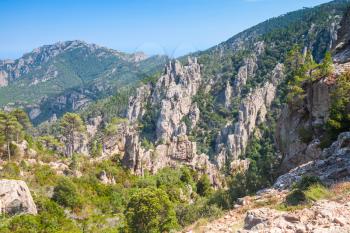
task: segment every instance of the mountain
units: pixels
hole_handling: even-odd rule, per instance
[[[350,0],[337,0],[312,8],[307,8],[273,18],[236,35],[214,47],[165,62],[163,66],[153,66],[160,57],[142,60],[118,55],[126,64],[138,64],[130,72],[137,74],[142,65],[155,75],[140,77],[130,84],[119,87],[114,94],[104,98],[107,87],[98,92],[102,97],[82,109],[70,107],[61,111],[62,117],[54,118],[33,128],[23,112],[16,110],[0,112],[0,183],[0,210],[6,213],[0,226],[0,232],[173,232],[349,232],[350,168],[350,29]],[[73,89],[48,99],[44,108],[54,112],[69,99],[76,100],[78,90]],[[111,80],[98,74],[89,84],[103,84]],[[70,109],[77,109],[75,113],[62,113]],[[17,78],[13,74],[8,86]],[[73,100],[72,106],[82,103]],[[65,65],[75,64],[73,60]]]
[[[141,53],[127,54],[93,44],[88,44],[82,41],[66,41],[40,47],[24,55],[20,58],[13,61],[7,60],[0,62],[0,106],[21,106],[27,109],[33,122],[40,122],[49,118],[54,114],[58,116],[67,111],[75,111],[92,101],[115,93],[117,89],[135,83],[156,71],[163,66],[166,58],[162,56],[153,56],[148,58],[145,54]]]

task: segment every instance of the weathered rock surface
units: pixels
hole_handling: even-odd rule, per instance
[[[172,138],[186,133],[186,126],[180,123],[183,117],[189,114],[192,104],[192,98],[197,92],[201,81],[200,66],[195,59],[193,62],[189,57],[189,63],[187,66],[183,66],[177,61],[171,63],[166,67],[165,74],[157,81],[152,97],[152,103],[155,107],[158,103],[160,107],[160,111],[157,123],[156,136],[157,134],[157,140],[167,142],[171,140]]]
[[[311,175],[319,177],[324,183],[330,184],[336,182],[350,179],[350,132],[346,132],[338,135],[338,140],[333,143],[329,148],[323,150],[322,154],[320,158],[297,167],[293,169],[287,173],[279,177],[273,186],[278,189],[283,189],[290,188],[293,183],[300,180],[303,175]]]
[[[306,208],[302,210],[298,210],[292,213],[281,212],[268,208],[255,209],[247,212],[244,229],[245,230],[238,231],[242,233],[255,232],[268,232],[273,233],[302,232],[337,233],[335,232],[343,233],[350,232],[350,222],[348,216],[350,216],[350,204],[343,204],[331,201],[320,201],[312,206],[311,208]]]
[[[252,91],[246,98],[242,100],[239,110],[238,120],[233,126],[229,124],[223,129],[216,140],[218,153],[216,157],[216,161],[219,167],[223,167],[226,161],[232,161],[236,160],[244,153],[249,140],[255,129],[258,124],[264,122],[268,110],[275,97],[277,84],[283,77],[283,64],[278,64],[272,72],[271,77],[271,81],[266,82],[263,86]]]
[[[208,156],[203,154],[197,154],[196,143],[189,140],[187,136],[188,127],[183,120],[184,116],[188,118],[190,125],[190,129],[196,126],[200,116],[200,112],[196,103],[192,103],[192,98],[197,92],[201,81],[200,66],[195,59],[189,58],[188,65],[184,66],[178,61],[172,61],[166,66],[164,74],[159,78],[155,85],[145,85],[141,87],[136,91],[136,95],[129,99],[129,106],[127,116],[131,125],[127,127],[125,139],[125,153],[122,161],[125,166],[129,168],[136,174],[142,175],[146,170],[155,173],[160,169],[168,166],[173,167],[185,164],[190,166],[202,173],[207,173],[211,179],[212,183],[216,185],[220,185],[220,175],[215,166],[209,160]],[[156,124],[155,128],[156,136],[155,143],[156,145],[154,149],[146,149],[141,146],[140,135],[137,125],[138,120],[141,120],[146,112],[146,105],[148,106],[148,110],[155,111]]]
[[[17,214],[37,214],[37,209],[29,190],[25,182],[18,180],[8,180],[2,179],[4,180],[0,180],[0,213],[12,215]]]

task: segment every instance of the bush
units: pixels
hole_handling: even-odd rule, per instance
[[[179,205],[176,209],[176,213],[178,221],[181,226],[185,226],[189,225],[202,218],[215,218],[221,215],[222,214],[222,210],[220,208],[213,204],[209,204],[205,199],[201,199],[196,202],[197,203],[191,204],[187,204]]]
[[[13,179],[17,179],[20,175],[20,170],[19,166],[15,163],[9,162],[11,163],[6,163],[1,171],[0,176],[6,178]]]
[[[323,186],[319,184],[316,184],[311,186],[304,192],[306,196],[308,201],[315,201],[326,198],[330,196],[330,192]]]
[[[324,198],[328,197],[330,194],[326,187],[324,186],[318,177],[314,176],[305,176],[303,177],[302,177],[301,181],[297,183],[293,186],[293,191],[289,194],[287,195],[286,200],[286,204],[289,205],[294,206],[302,204],[306,204]]]
[[[173,229],[176,229],[178,225],[174,208],[168,197],[166,193],[160,189],[151,188],[148,188],[140,190],[135,194],[134,194],[128,204],[125,214],[127,221],[128,227],[128,231],[136,233],[141,232],[145,233],[162,232],[168,232]]]
[[[212,189],[210,181],[207,175],[203,175],[197,183],[196,185],[197,191],[198,194],[202,196],[207,196],[211,193]]]
[[[61,179],[55,187],[52,199],[59,204],[65,207],[69,207],[73,209],[77,208],[81,208],[82,203],[81,202],[81,198],[78,193],[77,189],[74,183],[68,179]]]
[[[232,206],[232,201],[229,192],[226,190],[219,190],[212,195],[209,200],[209,204],[213,205],[214,204],[223,209],[230,209]]]
[[[21,216],[17,216],[12,219],[9,225],[9,230],[10,228],[11,232],[22,233],[37,233],[40,228],[40,222],[39,222],[37,217],[32,215],[25,215]]]
[[[286,199],[286,203],[293,206],[305,203],[306,201],[307,200],[305,195],[304,192],[298,189],[295,189],[297,190],[293,190],[290,194],[287,195]]]
[[[47,165],[43,166],[37,166],[34,173],[36,182],[42,186],[45,185],[53,185],[56,183],[57,177],[55,172]]]
[[[300,182],[299,182],[295,185],[296,187],[297,188],[304,191],[306,190],[313,185],[319,184],[322,185],[322,183],[320,179],[318,178],[320,177],[312,176],[303,176]]]
[[[311,142],[313,138],[313,134],[312,129],[306,128],[301,128],[298,130],[298,134],[302,142],[306,143],[307,144]]]

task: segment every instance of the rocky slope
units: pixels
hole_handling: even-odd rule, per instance
[[[224,232],[285,232],[349,232],[350,228],[350,224],[348,217],[350,208],[349,205],[350,197],[349,193],[350,187],[350,175],[349,171],[350,163],[350,132],[345,132],[328,148],[323,150],[323,159],[316,160],[299,166],[278,178],[272,189],[267,189],[259,191],[255,196],[249,196],[238,199],[237,203],[232,210],[227,213],[221,218],[215,220],[205,225],[193,225],[182,232],[211,232],[211,233]],[[276,210],[279,204],[284,202],[289,190],[294,183],[300,181],[304,175],[313,175],[319,177],[324,183],[329,184],[334,195],[328,200],[321,200],[313,203],[311,207],[307,207],[289,212]]]
[[[37,123],[49,119],[55,114],[58,116],[67,111],[75,111],[81,108],[91,101],[110,95],[115,92],[117,88],[133,84],[146,76],[151,74],[157,70],[165,63],[165,57],[159,56],[148,57],[143,53],[127,54],[93,44],[88,44],[82,41],[66,41],[40,47],[18,59],[11,61],[7,60],[0,63],[0,106],[11,108],[21,106],[27,108],[32,120]]]

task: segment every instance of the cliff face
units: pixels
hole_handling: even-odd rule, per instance
[[[349,10],[344,16],[337,32],[336,41],[334,41],[333,54],[334,65],[332,74],[304,85],[303,88],[306,93],[306,97],[300,102],[287,105],[283,109],[277,124],[276,135],[276,145],[278,149],[282,154],[283,159],[280,167],[281,173],[285,173],[294,168],[302,164],[322,158],[322,151],[321,147],[322,141],[325,135],[325,126],[329,118],[332,99],[332,94],[338,77],[343,74],[350,71],[350,64],[349,59],[350,55],[347,51],[350,49],[349,38],[349,31],[348,24],[350,17]]]
[[[306,87],[306,98],[295,106],[285,106],[277,123],[276,136],[276,144],[281,153],[282,153],[283,159],[281,166],[281,172],[286,172],[290,169],[307,162],[319,158],[322,152],[320,148],[321,139],[324,133],[322,129],[323,125],[327,122],[329,115],[329,111],[331,100],[330,93],[335,82],[333,77],[327,77],[316,81]]]
[[[123,164],[128,167],[136,174],[142,175],[145,170],[155,172],[160,169],[167,166],[177,166],[180,164],[186,164],[203,173],[207,173],[215,185],[220,185],[220,176],[215,166],[209,160],[208,156],[201,154],[197,154],[196,143],[189,140],[186,134],[188,129],[183,120],[184,116],[189,118],[191,123],[190,127],[194,127],[199,117],[200,112],[196,104],[192,102],[192,98],[196,94],[201,83],[201,77],[200,66],[195,59],[189,58],[188,65],[184,66],[178,61],[172,61],[166,66],[164,74],[160,77],[154,85],[149,84],[142,86],[136,91],[136,95],[130,98],[127,116],[130,123],[125,139],[125,153],[123,159]],[[155,148],[144,148],[141,144],[142,132],[138,130],[138,123],[142,122],[144,115],[153,112],[152,116],[155,120],[153,132],[147,133],[154,133],[153,143],[155,144]]]
[[[273,71],[272,70],[270,81],[266,82],[263,86],[252,91],[242,101],[239,108],[238,118],[234,125],[229,125],[223,129],[216,140],[218,153],[216,157],[216,161],[220,169],[228,162],[233,162],[231,165],[231,169],[235,169],[236,163],[233,161],[239,160],[239,156],[243,155],[248,144],[249,140],[257,126],[265,121],[266,115],[276,94],[276,89],[278,84],[284,77],[282,64],[277,64]]]

